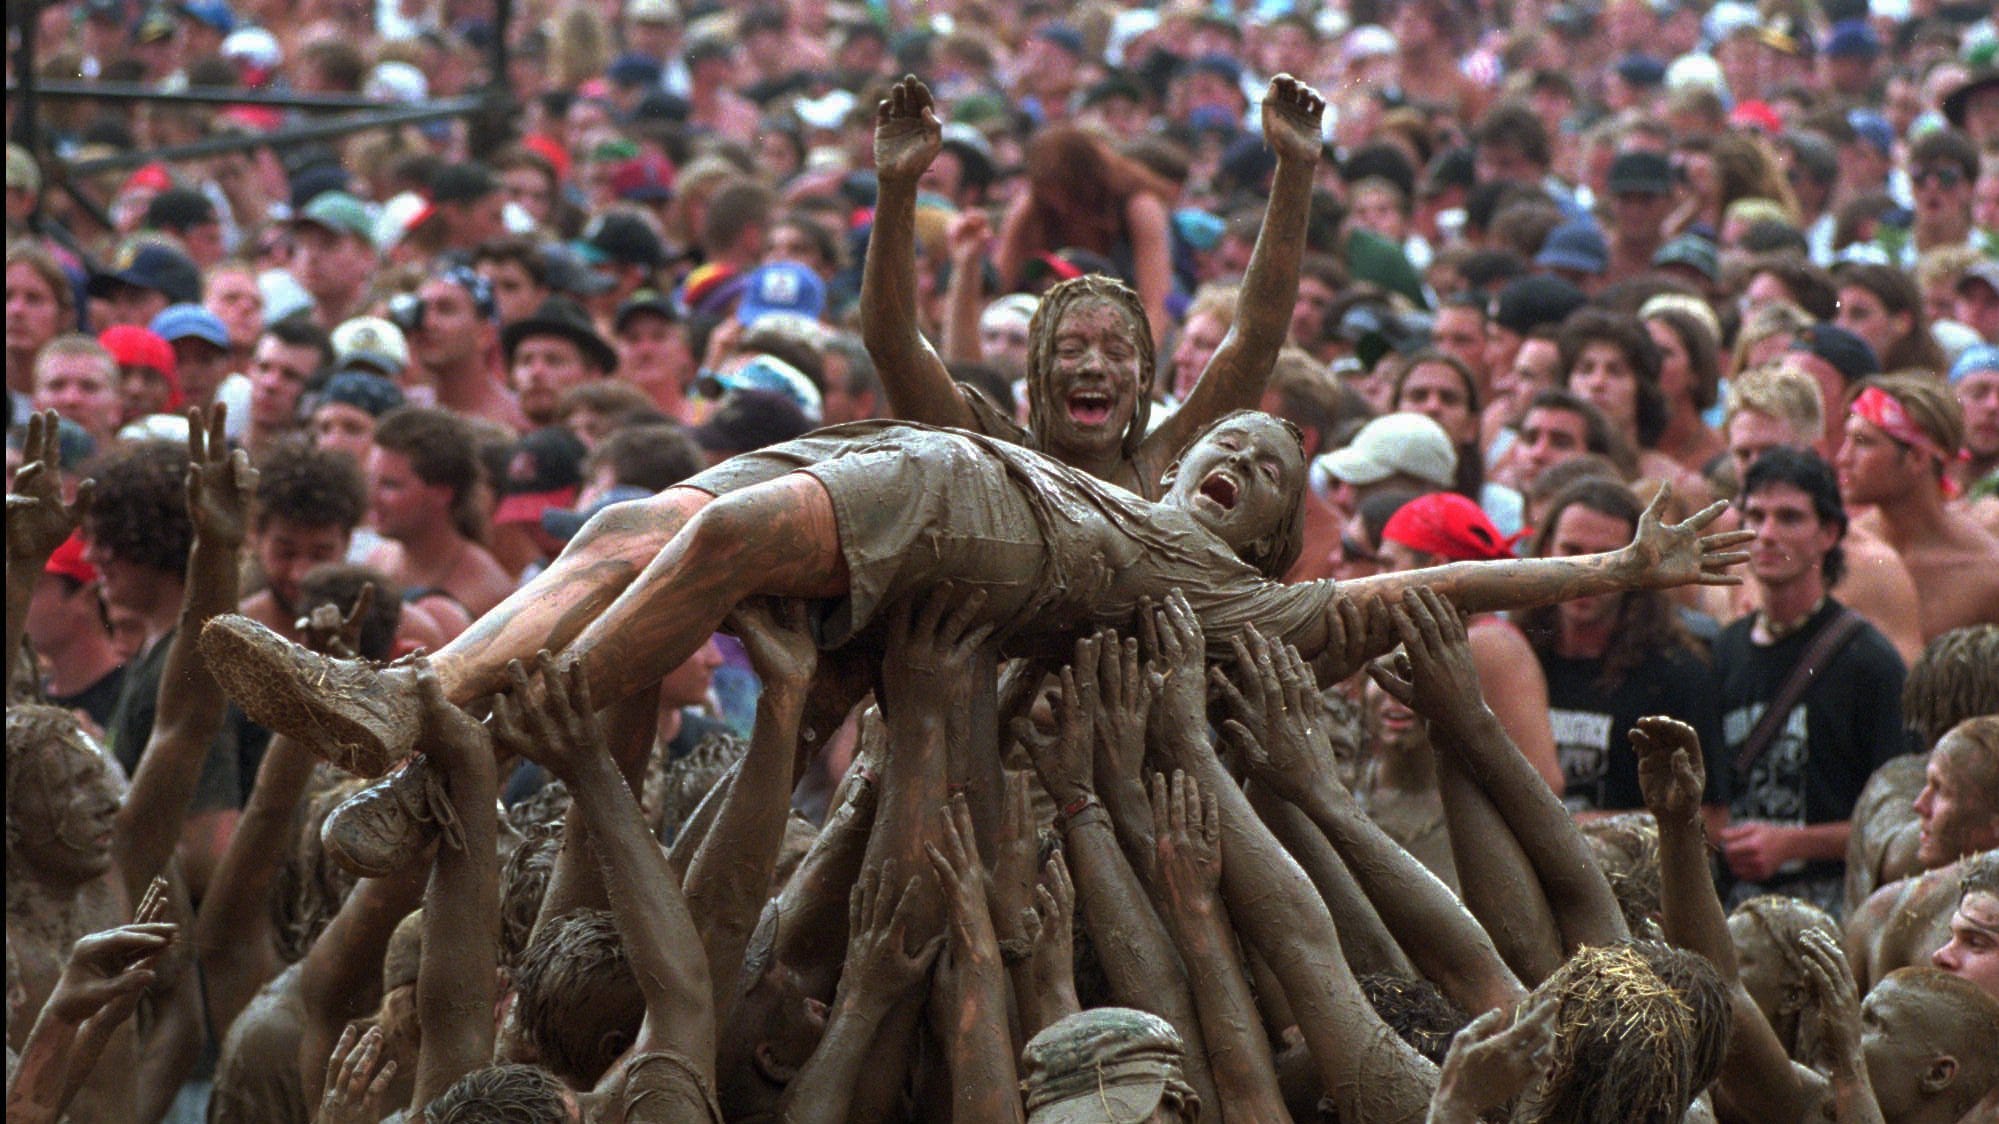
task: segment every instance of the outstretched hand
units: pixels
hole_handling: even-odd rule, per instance
[[[1176,768],[1170,782],[1163,773],[1153,774],[1150,794],[1156,857],[1155,867],[1161,886],[1175,911],[1184,915],[1204,914],[1214,909],[1221,876],[1220,826],[1216,795],[1202,792],[1197,779]]]
[[[226,435],[226,406],[218,403],[209,411],[191,407],[187,412],[190,465],[187,481],[187,505],[196,533],[205,540],[226,546],[239,546],[246,538],[257,476],[246,450],[229,448]]]
[[[863,868],[850,895],[848,950],[840,982],[840,1000],[850,1003],[892,1004],[924,980],[946,939],[941,932],[912,952],[905,949],[907,937],[921,898],[918,879],[913,876],[904,883],[897,882],[895,861],[889,858],[878,867]]]
[[[1060,693],[1049,700],[1057,724],[1054,736],[1043,736],[1026,717],[1014,719],[1011,730],[1029,753],[1045,789],[1059,808],[1066,808],[1094,795],[1093,749],[1098,707],[1098,686],[1094,679],[1077,675],[1076,668],[1065,666],[1058,674]]]
[[[951,959],[961,966],[975,959],[998,962],[999,950],[989,911],[989,878],[978,852],[969,806],[963,793],[958,793],[939,811],[941,844],[925,843],[925,849],[947,906],[947,930]]]
[[[51,1014],[71,1024],[80,1024],[119,1001],[129,999],[134,1006],[139,995],[156,979],[152,966],[178,935],[178,926],[170,922],[142,921],[86,935],[75,943],[47,1003]]]
[[[294,623],[304,645],[312,651],[338,658],[357,658],[359,654],[359,638],[366,619],[372,610],[377,592],[374,582],[364,582],[351,608],[343,615],[338,606],[330,602],[317,606]]]
[[[1206,729],[1206,701],[1207,666],[1205,638],[1201,623],[1183,593],[1177,588],[1169,593],[1163,605],[1154,610],[1149,601],[1142,601],[1139,612],[1143,646],[1153,663],[1148,682],[1153,695],[1152,719],[1155,724],[1183,729]]]
[[[809,687],[818,665],[819,651],[810,626],[807,603],[803,600],[756,597],[740,602],[730,615],[730,621],[750,660],[753,669],[766,690],[783,690],[801,699]]]
[[[1310,671],[1296,649],[1280,641],[1273,644],[1251,625],[1238,642],[1237,678],[1243,683],[1240,693],[1231,682],[1223,693],[1239,716],[1223,722],[1223,733],[1242,756],[1242,763],[1249,775],[1292,803],[1303,803],[1309,793],[1320,791],[1335,763],[1323,706]],[[1260,720],[1260,728],[1250,724]]]
[[[596,756],[608,753],[580,660],[559,661],[545,649],[535,656],[535,672],[540,681],[538,690],[519,660],[508,661],[507,674],[512,690],[493,697],[491,724],[498,742],[543,766],[564,782],[572,782],[580,767]]]
[[[1107,629],[1077,642],[1075,667],[1079,681],[1094,680],[1097,686],[1095,763],[1098,771],[1142,788],[1144,783],[1141,776],[1152,697],[1146,685],[1147,668],[1140,660],[1137,638],[1121,639],[1116,631]]]
[[[1755,532],[1744,530],[1702,536],[1700,532],[1726,511],[1727,503],[1720,500],[1678,524],[1666,524],[1661,516],[1671,496],[1671,485],[1663,485],[1642,514],[1633,541],[1621,552],[1635,569],[1642,588],[1664,589],[1693,584],[1714,586],[1742,584],[1742,575],[1726,573],[1728,568],[1747,561],[1747,552],[1729,549],[1752,540]]]
[[[1853,1076],[1864,1071],[1865,1063],[1862,1047],[1861,1001],[1856,981],[1844,952],[1836,941],[1818,929],[1808,929],[1798,937],[1806,981],[1816,997],[1810,1008],[1816,1010],[1820,1025],[1819,1042],[1820,1058],[1805,1060],[1821,1065],[1834,1075]]]
[[[372,1124],[381,1119],[388,1107],[384,1102],[397,1070],[395,1059],[382,1060],[383,1032],[379,1026],[372,1026],[358,1035],[351,1022],[344,1030],[327,1063],[323,1095],[313,1124]]]
[[[941,149],[942,135],[931,92],[922,81],[911,75],[897,82],[877,107],[874,147],[877,177],[882,180],[914,181],[923,175]]]
[[[1549,993],[1531,997],[1515,1010],[1510,1026],[1504,1009],[1489,1010],[1467,1025],[1453,1040],[1442,1067],[1430,1115],[1431,1124],[1473,1120],[1488,1110],[1516,1098],[1545,1067],[1554,1042],[1559,1001]]]
[[[906,601],[899,606],[892,619],[881,671],[892,708],[904,700],[920,700],[918,705],[939,706],[964,694],[969,688],[975,657],[994,633],[994,625],[977,623],[988,597],[982,588],[967,592],[951,584],[932,591],[919,605]]]
[[[59,416],[49,409],[29,416],[22,452],[23,460],[6,500],[6,538],[9,563],[21,572],[39,574],[47,559],[79,527],[94,492],[95,481],[86,480],[78,487],[74,501],[65,505],[60,494]]]
[[[1433,723],[1449,723],[1459,718],[1466,707],[1484,706],[1463,620],[1449,602],[1426,585],[1405,590],[1400,605],[1390,606],[1390,618],[1407,654],[1400,661],[1378,661],[1369,666],[1369,674],[1386,692]]]
[[[1316,90],[1288,74],[1281,74],[1271,79],[1262,104],[1262,126],[1265,139],[1280,160],[1295,160],[1316,163],[1324,147],[1322,121],[1326,103]]]
[[[1705,786],[1704,762],[1697,732],[1687,724],[1666,716],[1641,717],[1628,736],[1637,757],[1638,778],[1642,795],[1648,809],[1660,823],[1698,819]]]

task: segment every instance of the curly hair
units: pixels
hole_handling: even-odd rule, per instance
[[[544,923],[517,958],[514,973],[517,1019],[546,1067],[576,1088],[590,1088],[636,1039],[646,1010],[632,963],[609,911],[581,908]]]
[[[186,480],[191,462],[185,445],[162,441],[141,441],[110,450],[88,465],[85,474],[96,479],[97,488],[83,525],[84,537],[119,560],[178,575],[185,573],[193,539],[193,525],[188,512]]]
[[[1635,399],[1637,438],[1642,447],[1651,448],[1663,433],[1669,420],[1667,404],[1659,385],[1661,358],[1656,344],[1639,318],[1585,307],[1565,321],[1558,335],[1561,388],[1568,389],[1573,371],[1587,346],[1594,343],[1607,343],[1617,348],[1630,368],[1637,384]]]
[[[295,436],[276,443],[258,459],[255,495],[255,525],[260,532],[275,518],[304,527],[335,527],[347,533],[357,526],[367,509],[366,485],[359,467],[350,455],[312,445],[308,440]]]
[[[1698,642],[1681,622],[1670,598],[1659,590],[1635,590],[1623,594],[1610,644],[1602,655],[1597,687],[1606,691],[1616,690],[1631,672],[1656,654],[1678,649],[1694,650]],[[1643,510],[1629,489],[1614,479],[1594,477],[1578,481],[1557,495],[1533,542],[1532,557],[1548,557],[1563,512],[1572,505],[1625,522],[1635,530]],[[1521,627],[1537,653],[1544,657],[1553,655],[1560,631],[1558,606],[1544,606],[1526,611],[1520,618]]]
[[[461,1077],[424,1107],[425,1119],[432,1124],[566,1124],[569,1118],[560,1083],[549,1071],[535,1065],[505,1064],[476,1069]]]
[[[1905,722],[1918,733],[1924,746],[1931,746],[1960,721],[1979,715],[1999,713],[1999,625],[1985,624],[1953,629],[1931,640],[1910,667],[1901,698]]]
[[[1123,436],[1121,451],[1126,458],[1134,457],[1147,432],[1151,406],[1151,391],[1156,375],[1156,359],[1150,323],[1136,292],[1116,279],[1097,274],[1088,274],[1054,284],[1042,297],[1030,319],[1027,373],[1030,429],[1035,433],[1034,447],[1045,451],[1042,436],[1050,430],[1053,412],[1063,407],[1052,390],[1057,330],[1070,308],[1095,301],[1108,304],[1126,316],[1140,364],[1133,416]]]

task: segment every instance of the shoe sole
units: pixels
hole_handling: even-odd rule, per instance
[[[299,680],[300,662],[293,653],[294,645],[266,627],[239,615],[229,614],[212,618],[204,628],[199,642],[208,667],[225,692],[256,722],[295,740],[335,766],[366,779],[380,777],[408,752],[390,745],[379,726],[382,719],[374,714],[357,716],[342,706],[341,686],[327,682],[307,683]]]

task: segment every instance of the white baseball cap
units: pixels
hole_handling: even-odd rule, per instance
[[[1400,472],[1444,488],[1454,484],[1458,458],[1447,434],[1435,420],[1417,413],[1395,413],[1374,419],[1360,430],[1349,445],[1316,458],[1313,470],[1322,477],[1361,486],[1376,483]]]

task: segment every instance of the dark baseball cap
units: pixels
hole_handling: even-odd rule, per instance
[[[1608,178],[1609,189],[1614,193],[1637,193],[1657,195],[1670,194],[1673,185],[1670,162],[1663,154],[1646,151],[1634,151],[1618,155],[1612,163]]]
[[[108,269],[91,275],[86,289],[91,297],[108,298],[121,288],[132,287],[156,291],[166,295],[171,303],[201,303],[202,287],[199,271],[192,260],[178,250],[161,242],[148,242],[128,247],[120,253]]]
[[[476,161],[445,166],[435,174],[430,185],[430,197],[434,204],[469,202],[484,198],[500,190],[498,180],[488,168]]]
[[[1561,279],[1542,275],[1527,275],[1510,280],[1493,300],[1489,316],[1493,322],[1521,337],[1542,324],[1559,324],[1570,314],[1587,303],[1587,295],[1575,285]]]
[[[1806,351],[1823,360],[1837,370],[1845,382],[1850,384],[1881,372],[1880,363],[1871,346],[1856,334],[1832,324],[1816,323],[1802,332],[1791,350]]]
[[[634,264],[656,269],[666,260],[665,248],[660,236],[642,219],[632,213],[613,211],[601,215],[589,225],[577,246],[593,264],[604,263]]]
[[[185,187],[173,187],[159,193],[148,204],[143,224],[148,228],[172,231],[180,231],[217,220],[217,210],[213,202],[199,190]]]

